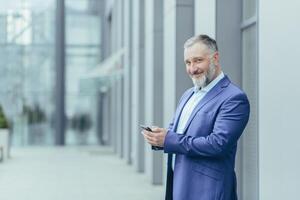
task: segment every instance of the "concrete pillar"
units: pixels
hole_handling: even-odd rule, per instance
[[[103,60],[109,56],[110,52],[110,43],[111,33],[110,20],[110,16],[106,13],[106,9],[105,11],[107,1],[103,0],[100,1],[101,13],[101,56],[101,60]]]
[[[138,172],[144,172],[144,138],[140,133],[141,131],[139,125],[144,123],[144,94],[145,90],[144,86],[145,80],[144,71],[145,67],[144,56],[145,31],[144,10],[144,0],[133,0],[132,9],[132,32],[133,36],[132,41],[132,81],[131,85],[132,91],[132,103],[131,101],[132,109],[132,120],[131,122],[132,126],[131,130],[132,134],[132,147],[133,163],[135,167]]]
[[[109,124],[110,124],[110,128],[111,144],[113,148],[115,154],[116,152],[117,154],[117,136],[116,117],[117,113],[116,104],[117,104],[116,97],[116,82],[115,77],[111,77],[110,80],[110,112],[111,112]]]
[[[194,5],[195,13],[195,35],[200,34],[206,34],[210,36],[211,37],[215,38],[216,34],[216,0],[195,0],[195,7]],[[225,4],[228,1],[224,1]]]
[[[221,66],[225,74],[227,74],[234,83],[242,87],[242,57],[241,32],[242,10],[242,1],[238,0],[233,0],[229,1],[217,1],[215,11],[216,9],[216,38],[218,45],[220,56],[220,60]],[[245,199],[241,197],[242,191],[242,178],[243,170],[242,159],[243,141],[242,137],[239,142],[237,151],[235,167],[237,175],[237,186],[238,191],[239,199]]]
[[[111,118],[110,103],[111,105],[110,99],[111,101],[110,92],[110,88],[105,86],[102,87],[102,92],[104,93],[103,100],[103,134],[103,138],[105,142],[107,145],[111,145],[112,143],[111,138],[111,134],[110,125],[109,123]]]
[[[132,83],[131,85],[132,57],[132,5],[132,1],[130,0],[124,0],[124,30],[123,34],[124,38],[124,46],[125,50],[124,61],[124,91],[123,112],[123,116],[124,128],[123,126],[124,134],[124,142],[123,140],[124,148],[124,157],[127,163],[130,164],[132,163],[131,146],[132,131],[131,126],[131,112],[132,114],[131,107],[131,93],[132,88],[131,90]]]
[[[114,127],[116,138],[116,150],[117,154],[121,157],[123,157],[123,129],[122,127],[123,109],[122,105],[123,101],[122,93],[123,95],[122,86],[122,80],[123,82],[122,74],[116,74],[114,71],[114,88],[115,86],[114,92],[115,90],[114,95],[115,111],[114,116],[115,122]],[[113,38],[112,39],[114,48],[113,49],[113,53],[115,53],[119,51],[119,50],[123,48],[123,34],[119,34],[123,32],[123,10],[124,12],[123,5],[124,1],[120,0],[116,0],[118,1],[114,1],[112,18],[114,30]],[[122,66],[123,61],[121,57],[120,60],[117,61],[115,68],[119,67],[123,67]]]
[[[220,55],[220,61],[222,68],[225,73],[229,75],[232,81],[242,87],[242,64],[241,35],[241,31],[242,7],[242,2],[239,0],[232,0],[230,1],[218,1],[216,5],[216,35],[216,39],[218,44]]]
[[[175,1],[164,1],[164,66],[164,79],[164,124],[166,128],[171,121],[173,117],[176,106],[180,98],[184,91],[192,86],[192,82],[186,73],[183,54],[183,45],[186,40],[194,35],[194,0],[177,0]]]
[[[115,78],[115,104],[116,111],[115,116],[115,120],[116,142],[116,151],[119,156],[122,157],[122,138],[121,121],[122,110],[121,89],[121,78],[118,74]]]
[[[65,0],[57,0],[56,16],[56,25],[55,52],[56,72],[55,101],[56,99],[55,124],[55,145],[65,145],[65,4]]]
[[[123,122],[123,115],[124,117],[123,110],[123,101],[124,97],[123,90],[123,75],[119,74],[117,78],[117,112],[118,110],[117,117],[118,124],[117,125],[118,129],[117,131],[118,143],[117,141],[118,149],[118,154],[122,159],[124,156],[124,146],[123,140],[124,142]]]
[[[103,97],[104,97],[103,93],[99,90],[98,92],[97,90],[96,99],[97,100],[96,107],[96,132],[97,140],[98,144],[103,145],[104,145],[103,136]]]
[[[163,1],[157,0],[146,0],[145,3],[145,71],[145,124],[150,126],[155,125],[163,128],[163,60],[164,56],[163,45]],[[154,184],[162,184],[163,180],[163,151],[152,151],[150,144],[145,144],[145,169],[146,173],[150,180]]]

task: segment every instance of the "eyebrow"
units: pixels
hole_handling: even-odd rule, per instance
[[[192,57],[190,60],[201,59],[206,59],[203,57]],[[184,62],[188,62],[189,60],[187,59],[185,60],[184,61]]]

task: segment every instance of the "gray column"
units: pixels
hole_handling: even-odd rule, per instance
[[[117,131],[116,129],[117,141],[117,152],[118,154],[122,159],[123,155],[123,138],[124,140],[123,133],[123,120],[122,122],[123,116],[123,96],[122,98],[123,92],[122,90],[123,86],[123,74],[117,74],[116,77],[117,78],[116,89],[116,106],[117,110],[116,117],[116,123]],[[123,31],[123,18],[124,14],[123,13],[124,9],[123,7],[124,1],[120,0],[119,0],[115,2],[116,12],[115,11],[116,24],[116,33],[115,37],[116,43],[116,51],[118,51],[123,48],[123,34],[119,34],[124,32]],[[123,68],[123,58],[121,58],[118,62],[117,66],[118,65]]]
[[[177,104],[184,91],[192,86],[192,82],[186,73],[183,54],[184,52],[183,45],[186,40],[194,35],[194,0],[177,0],[175,1],[164,1],[164,57],[163,72],[164,76],[163,81],[164,88],[163,121],[164,126],[168,127],[173,117],[175,110]]]
[[[140,133],[141,131],[139,127],[140,124],[144,124],[144,84],[145,80],[144,71],[145,66],[144,57],[144,44],[145,40],[144,35],[145,33],[144,28],[145,24],[144,17],[144,0],[133,0],[133,11],[132,9],[133,16],[132,27],[133,31],[132,48],[133,52],[132,53],[132,124],[132,147],[133,163],[135,167],[138,172],[144,172],[144,138]]]
[[[124,112],[123,106],[124,92],[123,94],[124,89],[123,85],[124,81],[123,82],[124,78],[122,73],[119,77],[118,84],[118,99],[119,97],[118,104],[118,110],[119,132],[119,141],[118,145],[120,146],[120,150],[119,155],[122,159],[124,156],[124,133],[123,129],[124,125],[123,123],[124,118],[123,117],[124,115],[123,110]]]
[[[97,138],[98,140],[98,144],[103,145],[105,145],[107,141],[105,141],[105,137],[104,132],[105,132],[104,127],[104,120],[107,116],[105,114],[104,108],[106,105],[105,106],[106,91],[105,93],[104,89],[100,88],[97,93],[97,106],[96,129]]]
[[[106,9],[105,11],[106,6],[106,2],[105,0],[101,0],[100,2],[101,16],[101,60],[103,60],[108,57],[108,56],[110,52],[110,45],[109,43],[111,35],[110,32],[111,32],[110,21],[110,16],[106,14]]]
[[[122,103],[121,94],[122,96],[121,87],[121,76],[119,75],[116,76],[115,93],[115,98],[116,106],[115,104],[116,110],[115,122],[116,130],[116,147],[117,153],[121,158],[122,156],[122,131],[121,122],[122,118],[121,116],[123,112],[122,111]]]
[[[104,85],[101,89],[104,94],[103,99],[103,138],[105,142],[105,144],[110,145],[112,144],[111,140],[111,136],[110,125],[109,123],[111,118],[110,103],[111,105],[110,99],[111,101],[110,92],[110,88],[105,86]]]
[[[146,0],[145,3],[145,72],[145,125],[155,125],[163,128],[163,60],[164,56],[163,45],[163,1],[157,0]],[[161,184],[163,181],[163,151],[152,151],[150,144],[145,144],[145,170],[147,175],[150,179],[153,184]]]
[[[132,164],[131,147],[131,113],[131,67],[132,61],[131,63],[132,51],[131,43],[132,35],[132,10],[131,8],[132,4],[131,0],[126,0],[128,1],[124,1],[124,46],[125,50],[124,61],[124,102],[123,107],[124,127],[124,157],[128,164]]]
[[[100,0],[101,6],[101,45],[101,61],[102,61],[109,57],[109,56],[111,52],[110,40],[111,36],[111,10],[110,10],[108,5],[108,1],[104,0]],[[103,133],[103,137],[106,142],[106,144],[112,145],[112,139],[111,135],[112,133],[110,123],[112,114],[110,109],[111,107],[111,90],[110,86],[102,86],[101,90],[105,91],[105,95],[103,98],[103,129],[102,127]]]
[[[192,87],[192,83],[186,72],[184,61],[183,52],[183,46],[185,41],[189,38],[194,35],[194,0],[177,0],[175,1],[165,1],[164,14],[164,55],[164,121],[164,125],[167,126],[172,119],[178,101],[181,96],[186,89]]]
[[[118,36],[121,34],[118,31],[118,17],[119,13],[118,8],[119,1],[114,1],[112,9],[111,22],[111,28],[112,26],[111,33],[111,45],[110,45],[112,50],[111,52],[112,54],[116,52],[118,49]]]
[[[210,36],[211,37],[215,38],[216,34],[216,1],[218,0],[195,0],[194,13],[195,11],[195,35],[202,34],[206,34]],[[224,1],[225,4],[228,1]]]
[[[65,29],[64,0],[57,0],[56,14],[56,42],[55,51],[56,71],[56,75],[55,98],[56,102],[55,121],[55,127],[56,131],[55,138],[55,145],[65,145]]]
[[[116,144],[115,138],[115,134],[113,125],[114,117],[114,97],[113,82],[114,81],[110,80],[110,86],[109,84],[108,94],[109,108],[107,110],[109,113],[108,117],[110,118],[107,121],[107,127],[109,131],[110,144],[113,148],[115,151],[115,142]]]
[[[110,98],[111,104],[110,110],[111,114],[110,127],[111,133],[110,131],[112,144],[114,152],[115,153],[117,153],[117,136],[118,138],[117,131],[117,117],[118,113],[117,108],[117,81],[115,76],[113,77],[111,77],[111,100]]]
[[[124,115],[123,111],[124,111],[123,105],[124,99],[124,75],[122,72],[120,75],[119,73],[118,92],[118,103],[119,107],[118,111],[119,123],[118,127],[119,125],[120,144],[119,142],[120,148],[120,157],[123,158],[124,156]],[[124,33],[124,2],[123,0],[119,0],[118,7],[118,41],[119,49],[123,49],[124,47],[124,35],[119,33]],[[120,62],[120,67],[124,69],[124,58],[122,55]]]
[[[225,74],[229,75],[230,79],[235,83],[241,87],[242,85],[242,60],[241,37],[241,32],[240,28],[242,16],[242,1],[238,0],[233,0],[229,1],[216,1],[216,38],[220,54],[220,63]],[[243,199],[241,195],[242,193],[242,173],[243,169],[242,160],[242,156],[243,142],[240,138],[236,158],[236,163],[235,170],[236,168],[238,187],[237,186],[238,191],[239,199]]]
[[[241,86],[242,84],[242,65],[241,34],[241,30],[240,28],[242,16],[242,2],[239,0],[232,0],[230,1],[217,1],[216,12],[217,16],[216,17],[216,39],[218,44],[220,55],[220,61],[223,71],[229,75],[232,81]]]

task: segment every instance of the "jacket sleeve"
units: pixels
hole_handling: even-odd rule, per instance
[[[245,94],[240,94],[231,97],[224,101],[216,117],[213,130],[210,134],[199,134],[202,135],[206,135],[208,136],[195,137],[183,134],[178,134],[172,131],[173,130],[168,130],[165,140],[164,145],[164,151],[167,153],[184,154],[190,156],[205,156],[210,157],[221,156],[225,154],[236,144],[244,129],[248,121],[249,117],[250,108],[249,103],[247,98]]]

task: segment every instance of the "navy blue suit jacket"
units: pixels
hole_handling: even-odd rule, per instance
[[[186,103],[193,94],[193,88],[186,91],[183,95],[176,110],[174,119],[169,128],[164,143],[164,149],[165,153],[169,153],[168,164],[167,183],[166,200],[237,200],[236,189],[236,178],[234,170],[237,142],[243,131],[248,121],[250,109],[249,103],[246,94],[231,82],[226,75],[208,92],[195,108],[190,117],[184,130],[184,134],[179,134],[175,133],[182,110]],[[171,154],[176,154],[174,173],[171,164]]]

